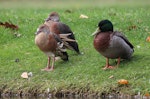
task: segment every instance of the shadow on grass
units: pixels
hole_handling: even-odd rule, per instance
[[[132,56],[131,59],[121,59],[119,67],[123,68],[127,66],[123,66],[125,65],[129,65],[130,63],[134,63],[135,62],[136,63],[138,61],[145,60],[146,58],[146,56],[144,55],[138,55],[136,54]],[[115,66],[116,65],[118,60],[116,58],[115,62],[114,59],[111,59],[110,62],[110,64]]]

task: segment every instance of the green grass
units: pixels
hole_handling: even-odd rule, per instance
[[[61,6],[58,7],[53,5],[47,6],[50,3],[45,2],[46,5],[37,3],[37,5],[31,6],[29,1],[25,3],[28,6],[21,6],[17,4],[21,3],[15,0],[13,1],[15,2],[1,1],[0,6],[0,21],[4,22],[9,21],[19,26],[19,30],[15,31],[1,27],[0,28],[0,93],[6,93],[10,92],[17,93],[23,92],[24,93],[47,93],[47,89],[49,88],[51,93],[56,94],[62,93],[67,94],[67,93],[92,95],[94,92],[94,95],[100,95],[103,93],[113,93],[128,94],[133,95],[139,92],[143,94],[150,92],[150,72],[149,74],[150,66],[150,61],[149,63],[150,55],[150,43],[146,41],[147,36],[150,36],[150,29],[149,25],[150,11],[149,0],[145,5],[142,1],[138,0],[137,5],[131,5],[134,1],[123,4],[119,3],[115,4],[116,2],[103,4],[101,3],[99,4],[104,6],[98,6],[95,1],[96,6],[91,5],[87,3],[87,6],[83,4],[78,5],[78,3],[74,6],[65,6],[60,3]],[[68,50],[69,56],[69,62],[64,62],[60,60],[55,63],[55,70],[52,72],[42,72],[41,69],[45,67],[47,63],[47,58],[37,47],[34,43],[34,34],[37,28],[48,16],[51,11],[55,11],[59,13],[62,22],[66,23],[74,32],[79,45],[80,50],[85,54],[81,55],[76,55],[76,53]],[[112,21],[114,25],[115,30],[121,31],[125,34],[135,47],[135,51],[133,57],[130,61],[122,61],[118,69],[105,71],[101,69],[105,64],[105,58],[96,51],[93,46],[93,37],[91,35],[97,27],[98,22],[103,19],[108,19]],[[25,71],[33,73],[33,77],[29,80],[21,78],[20,75]],[[130,82],[128,86],[119,86],[117,82],[120,79],[126,79]],[[80,14],[84,14],[90,17],[87,19],[79,19]],[[21,37],[16,37],[13,33],[21,34]],[[111,60],[110,63],[115,65],[115,60]],[[71,12],[70,14],[65,11],[69,9]],[[19,58],[19,63],[14,61]],[[113,78],[108,78],[113,75]],[[140,45],[140,48],[136,47]],[[131,27],[135,26],[135,28]],[[17,5],[19,6],[12,6]]]

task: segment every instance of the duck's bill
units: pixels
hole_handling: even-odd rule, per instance
[[[92,37],[93,36],[100,32],[100,29],[98,27],[94,33],[92,33]]]

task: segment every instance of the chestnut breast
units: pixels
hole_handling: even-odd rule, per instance
[[[53,36],[54,35],[50,33],[48,34],[47,34],[43,32],[39,33],[38,35],[36,35],[35,39],[35,43],[39,48],[41,51],[46,52],[55,52],[57,47],[57,42]]]
[[[56,34],[60,34],[60,31],[57,24],[59,22],[54,22],[51,26],[50,28],[51,32]]]
[[[99,32],[101,33],[99,33],[95,36],[93,44],[95,48],[98,52],[104,52],[108,47],[109,46],[110,38],[111,33]]]

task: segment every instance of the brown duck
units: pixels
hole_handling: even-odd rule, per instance
[[[57,12],[52,12],[47,19],[46,18],[44,25],[45,23],[48,27],[49,26],[51,32],[55,33],[60,35],[60,37],[63,41],[67,41],[64,43],[65,48],[72,50],[73,50],[79,54],[80,54],[79,47],[78,49],[78,44],[75,40],[75,37],[72,31],[69,26],[61,22],[60,23],[60,19],[59,16]]]
[[[69,26],[66,25],[60,22],[59,21],[59,16],[56,12],[52,12],[54,13],[51,13],[45,22],[45,23],[38,27],[35,38],[35,43],[39,48],[42,51],[48,56],[48,60],[47,67],[41,70],[48,71],[52,71],[54,68],[55,57],[60,56],[62,60],[67,61],[68,61],[68,55],[66,51],[66,48],[69,49],[76,51],[79,55],[80,53],[80,52],[78,48],[78,45],[76,41],[73,33],[69,27]],[[52,63],[50,66],[50,62],[52,58]]]
[[[95,35],[93,44],[95,49],[102,55],[105,57],[106,57],[106,64],[104,68],[102,69],[112,69],[119,66],[120,62],[120,59],[130,59],[134,51],[133,46],[123,34],[117,31],[113,31],[113,23],[112,25],[111,21],[107,20],[103,20],[99,22],[97,31],[94,33],[92,34]],[[112,59],[116,59],[117,57],[118,61],[117,64],[118,65],[114,66],[109,65],[109,58]]]

